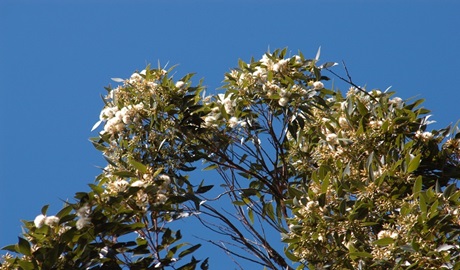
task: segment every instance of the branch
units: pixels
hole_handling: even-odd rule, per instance
[[[328,68],[323,68],[328,71],[341,80],[351,85],[360,91],[367,95],[373,100],[377,102],[377,99],[370,94],[359,86],[354,83],[353,82],[344,61],[342,61],[345,70],[347,75],[348,80],[339,75]]]

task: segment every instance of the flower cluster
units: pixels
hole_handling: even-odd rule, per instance
[[[34,223],[35,227],[40,228],[44,225],[46,225],[52,227],[58,225],[60,220],[58,217],[54,216],[46,216],[42,214],[40,214],[34,219]]]
[[[204,97],[202,85],[192,86],[190,73],[175,81],[170,70],[148,68],[132,74],[128,79],[113,79],[121,85],[109,87],[98,122],[93,128],[103,125],[93,143],[103,154],[108,163],[89,191],[75,193],[76,203],[68,203],[54,216],[46,216],[46,206],[33,221],[26,221],[24,238],[4,249],[23,255],[19,257],[3,256],[0,269],[38,269],[127,268],[137,269],[165,267],[196,269],[198,261],[193,256],[189,263],[180,267],[178,262],[199,247],[177,242],[183,237],[181,231],[173,232],[169,227],[169,222],[197,214],[206,200],[203,195],[214,185],[195,184],[189,175],[199,160],[209,163],[205,170],[217,169],[224,182],[221,186],[225,189],[217,198],[227,195],[237,208],[236,222],[241,221],[253,239],[247,244],[254,248],[264,247],[270,257],[260,251],[252,253],[270,268],[289,268],[287,259],[300,264],[296,269],[400,269],[460,269],[460,209],[460,192],[457,181],[460,177],[460,135],[449,129],[427,131],[429,111],[419,106],[421,101],[412,102],[393,96],[392,92],[375,89],[370,91],[352,84],[347,93],[326,89],[321,71],[336,64],[330,62],[317,67],[318,56],[314,60],[305,59],[302,54],[286,57],[286,50],[276,50],[248,63],[240,61],[239,66],[225,75],[224,85],[225,93]],[[238,243],[248,243],[246,235],[231,220],[211,206],[213,199],[206,204],[207,213],[223,222],[216,227]],[[264,224],[280,232],[285,243],[286,258],[277,252],[257,229]],[[199,267],[207,269],[207,259]]]
[[[315,77],[313,73],[314,67],[314,60],[305,60],[303,57],[296,55],[289,58],[284,58],[285,52],[274,51],[276,52],[264,54],[260,60],[249,63],[240,63],[239,69],[235,69],[226,74],[226,82],[231,90],[235,88],[235,93],[240,96],[254,99],[250,103],[256,103],[260,100],[263,100],[272,106],[286,107],[291,102],[300,103],[310,98],[320,90],[324,88],[324,84]],[[291,81],[285,79],[286,77],[299,78]]]
[[[135,105],[130,105],[123,107],[120,111],[117,106],[104,108],[101,112],[100,117],[100,121],[107,121],[101,134],[107,133],[112,135],[122,131],[129,125],[134,124],[138,124],[140,119],[139,113],[143,110],[143,104],[137,104]]]
[[[90,218],[91,212],[91,207],[88,205],[86,204],[80,208],[76,210],[76,214],[79,218],[76,223],[76,228],[79,230],[90,225],[91,223],[91,216]]]
[[[428,113],[425,109],[415,109],[414,104],[409,104],[398,97],[392,97],[392,93],[382,92],[378,90],[366,91],[360,88],[351,87],[345,98],[338,94],[326,99],[331,110],[312,109],[308,119],[302,118],[304,125],[302,129],[297,129],[297,134],[288,134],[290,156],[292,160],[301,161],[292,163],[293,171],[310,176],[307,189],[302,190],[306,195],[298,200],[305,202],[293,205],[293,217],[289,221],[291,231],[283,237],[290,243],[288,247],[300,261],[308,261],[312,267],[322,267],[333,262],[354,267],[361,265],[373,265],[385,268],[398,262],[407,266],[419,263],[432,249],[435,259],[429,264],[438,267],[444,264],[448,265],[460,250],[450,242],[448,251],[439,252],[439,245],[446,240],[440,240],[430,244],[429,234],[421,235],[414,232],[414,227],[421,230],[430,215],[422,210],[431,206],[431,211],[440,217],[451,218],[453,211],[452,205],[458,205],[459,201],[451,202],[437,199],[441,194],[431,194],[429,205],[421,208],[419,200],[414,200],[414,195],[408,195],[406,189],[413,186],[416,179],[414,173],[423,154],[427,160],[438,156],[430,157],[432,144],[442,141],[441,133],[424,131],[429,123],[421,114]],[[401,249],[401,245],[410,245],[424,248],[406,253]],[[450,139],[443,145],[444,149],[455,149],[456,140]],[[390,224],[382,221],[393,220]]]

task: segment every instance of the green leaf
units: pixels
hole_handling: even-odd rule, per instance
[[[252,224],[254,224],[254,217],[252,208],[248,208],[248,216],[251,223]]]
[[[198,187],[198,189],[194,192],[198,194],[207,192],[208,191],[213,188],[214,185],[205,185],[207,186],[202,186]]]
[[[128,158],[130,159],[128,160],[131,165],[139,171],[144,174],[145,173],[147,172],[147,167],[143,164],[139,162],[132,158]]]
[[[136,174],[133,173],[128,171],[119,171],[111,173],[116,176],[125,177],[136,177]]]
[[[287,250],[284,251],[286,252],[284,252],[287,258],[292,261],[295,262],[297,262],[299,260],[294,254]]]
[[[374,245],[382,246],[386,246],[391,244],[394,243],[395,240],[393,238],[389,237],[384,237],[386,238],[379,239],[373,242]]]
[[[349,253],[350,258],[353,260],[359,258],[371,258],[373,257],[370,253],[366,252],[351,252],[353,253]]]
[[[422,178],[420,175],[416,180],[413,187],[413,195],[417,197],[420,192],[422,188]]]
[[[74,208],[70,205],[69,205],[65,207],[59,211],[59,212],[55,215],[61,219],[65,216],[69,215],[70,213],[73,209]]]
[[[46,205],[42,207],[41,212],[42,214],[46,216],[47,210],[49,206],[50,205]]]
[[[208,258],[206,258],[200,265],[200,269],[203,270],[207,270],[209,269]]]
[[[241,201],[232,201],[233,204],[239,206],[244,206],[247,204],[245,202]]]
[[[101,187],[97,185],[92,184],[88,184],[91,189],[98,194],[102,194],[104,192],[104,188]]]
[[[203,169],[203,171],[207,171],[216,169],[217,167],[218,169],[218,165],[216,164],[212,164]]]
[[[421,156],[421,154],[419,154],[413,158],[409,163],[407,170],[408,173],[412,173],[414,171],[419,167]]]
[[[18,245],[7,245],[9,246],[2,247],[1,250],[5,250],[10,251],[17,253],[18,253],[17,246]]]
[[[198,245],[195,245],[185,250],[178,254],[179,258],[179,259],[187,255],[192,253],[199,248],[200,248],[201,244],[196,244]]]
[[[455,193],[456,189],[456,184],[454,184],[456,183],[452,184],[446,187],[446,188],[443,193],[444,198],[448,199],[451,195]]]
[[[18,252],[27,256],[30,256],[31,254],[30,243],[26,240],[24,238],[18,237],[19,243],[18,241],[18,246],[17,250]]]
[[[18,263],[19,264],[21,268],[19,269],[26,270],[33,270],[38,268],[32,263],[32,262],[24,260],[19,260]]]
[[[419,203],[420,209],[423,214],[426,214],[427,210],[427,206],[425,197],[423,193],[422,192],[419,196]],[[421,216],[424,217],[424,215]]]
[[[328,188],[329,188],[330,182],[330,175],[329,173],[324,177],[323,182],[321,185],[321,193],[326,193]]]

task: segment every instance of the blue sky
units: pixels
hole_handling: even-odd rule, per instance
[[[142,70],[148,63],[179,64],[178,73],[197,72],[196,81],[203,77],[211,92],[220,85],[224,72],[237,65],[238,58],[248,60],[253,56],[258,59],[268,49],[288,47],[294,55],[299,49],[307,56],[314,57],[320,45],[322,49],[321,61],[345,61],[355,84],[384,89],[391,86],[401,98],[417,97],[426,99],[425,107],[432,110],[435,128],[441,128],[460,119],[459,105],[460,95],[456,81],[460,72],[460,15],[460,4],[455,1],[217,1],[24,1],[1,0],[0,5],[0,117],[2,124],[0,135],[0,246],[15,243],[21,231],[21,219],[33,220],[43,205],[51,203],[50,214],[58,210],[64,200],[72,198],[75,192],[88,190],[87,184],[92,183],[99,170],[96,166],[106,166],[99,152],[93,148],[87,138],[97,135],[89,131],[97,120],[103,104],[100,96],[113,77],[127,78],[134,70]],[[339,66],[334,71],[344,74],[343,68]]]

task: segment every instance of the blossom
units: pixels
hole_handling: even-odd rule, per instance
[[[141,180],[138,180],[134,182],[130,185],[133,187],[145,187],[146,185],[146,183],[145,182]]]
[[[161,182],[162,180],[162,185],[165,187],[169,185],[171,183],[171,179],[168,175],[164,174],[161,174],[161,176],[160,174],[158,178]]]
[[[141,75],[137,73],[133,73],[128,81],[129,84],[134,84],[142,81],[143,79]]]
[[[91,219],[88,217],[81,217],[76,223],[76,227],[79,231],[80,230],[85,227],[87,227],[90,223]]]
[[[397,239],[398,235],[396,232],[394,232],[387,230],[382,230],[378,233],[377,237],[378,239],[387,238]]]
[[[265,65],[268,70],[273,70],[273,68],[274,62],[269,58],[270,54],[264,54],[261,59],[260,62]]]
[[[333,133],[329,133],[331,134],[327,134],[326,137],[326,141],[331,143],[336,144],[338,143],[338,138],[337,134]]]
[[[89,205],[86,204],[77,210],[76,211],[76,215],[80,217],[86,217],[90,215],[91,209]]]
[[[349,127],[348,120],[344,117],[340,117],[338,122],[339,122],[340,127],[344,128],[348,128]]]
[[[233,128],[237,126],[239,122],[237,117],[231,117],[228,121],[228,126],[231,128]]]
[[[387,102],[390,104],[396,105],[395,106],[395,107],[400,109],[401,107],[402,109],[403,101],[400,97],[395,97],[391,99]]]
[[[215,123],[217,119],[216,117],[212,115],[209,115],[205,117],[204,122],[205,127],[210,127],[215,126]]]
[[[165,194],[159,193],[156,196],[156,202],[162,204],[160,203],[164,203],[168,198]]]
[[[175,87],[179,89],[182,89],[185,85],[186,84],[182,81],[178,81],[175,83]]]
[[[381,127],[383,124],[384,123],[380,120],[376,121],[373,120],[369,122],[370,127],[374,129],[378,129],[381,128]]]
[[[427,141],[431,140],[434,136],[431,132],[422,132],[419,130],[418,130],[415,135],[415,137],[422,140],[423,141]]]
[[[58,224],[60,220],[58,217],[54,216],[48,216],[41,214],[34,219],[34,223],[35,227],[40,228],[44,225],[50,226],[54,226]]]
[[[58,224],[60,220],[58,217],[54,216],[47,216],[49,217],[45,217],[44,222],[45,225],[52,226],[58,225]]]
[[[281,72],[287,65],[288,61],[287,59],[283,59],[277,62],[277,63],[273,65],[273,71],[277,72]]]
[[[234,112],[234,108],[236,104],[237,103],[233,100],[232,99],[232,94],[228,94],[227,96],[223,94],[219,94],[218,97],[218,102],[224,105],[225,110],[228,114],[232,114]]]
[[[89,217],[91,212],[91,207],[87,204],[76,210],[76,214],[79,218],[76,223],[76,228],[79,230],[89,225],[91,221],[91,218]]]
[[[126,180],[122,179],[118,179],[110,185],[110,188],[115,192],[121,192],[125,191],[129,184]]]
[[[118,107],[114,106],[115,107],[106,107],[101,111],[100,116],[99,115],[100,120],[104,120],[109,119],[115,116],[116,112],[118,111]]]
[[[319,90],[324,88],[324,84],[320,81],[317,81],[313,83],[313,86],[315,90]]]
[[[289,98],[285,97],[281,97],[278,102],[279,105],[283,107],[284,107],[288,104],[289,100]]]
[[[34,220],[34,223],[35,227],[40,228],[43,226],[46,216],[42,214],[38,215]]]
[[[309,201],[306,205],[306,210],[308,211],[312,211],[316,207],[318,206],[318,202],[316,201]]]

